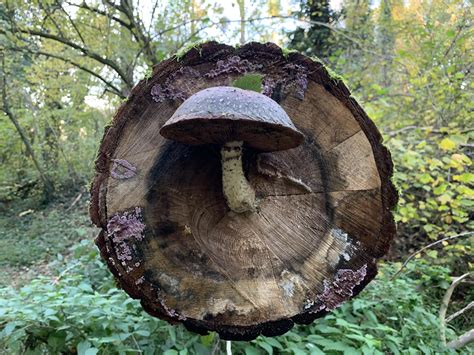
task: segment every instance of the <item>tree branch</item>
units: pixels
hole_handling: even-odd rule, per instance
[[[133,12],[133,5],[127,0],[121,0],[121,6],[122,12],[128,19],[131,25],[130,31],[137,41],[139,43],[143,45],[145,55],[149,62],[153,65],[157,64],[157,59],[152,48],[150,38],[146,34],[140,18],[136,19]]]
[[[80,4],[73,3],[69,2],[65,2],[69,5],[84,9],[99,14],[108,18],[116,22],[122,26],[125,27],[130,30],[131,28],[131,24],[126,22],[119,18],[114,16],[111,14],[106,12],[106,11],[95,8],[88,5],[84,2]]]
[[[356,45],[363,51],[384,59],[384,60],[391,59],[393,60],[396,57],[384,55],[380,53],[366,49],[365,46],[356,39],[337,28],[333,26],[323,22],[315,21],[302,18],[296,18],[292,16],[286,15],[276,15],[274,16],[269,16],[254,18],[246,19],[242,21],[245,22],[253,22],[267,20],[276,19],[280,19],[298,21],[327,28],[328,29],[340,35]],[[240,19],[238,20],[230,20],[219,22],[224,23],[242,22]]]
[[[474,234],[474,232],[466,232],[460,234],[444,238],[434,242],[427,245],[415,252],[410,255],[405,261],[401,267],[391,278],[391,280],[395,279],[401,272],[410,261],[418,254],[425,250],[441,243],[444,241],[452,240],[458,238],[468,236],[470,236]]]
[[[158,62],[151,44],[150,36],[146,34],[140,18],[136,19],[133,10],[133,4],[127,1],[123,1],[120,6],[109,1],[105,1],[105,3],[114,9],[121,12],[128,20],[130,22],[126,22],[114,16],[106,11],[96,8],[90,6],[85,3],[79,4],[73,4],[68,2],[68,4],[99,14],[117,22],[124,27],[128,29],[137,42],[142,46],[142,50],[147,60],[153,65],[157,64]],[[154,7],[153,11],[155,11]]]
[[[26,29],[18,29],[17,31],[21,33],[28,34],[52,40],[65,45],[79,51],[84,55],[101,63],[109,67],[115,71],[120,77],[129,89],[133,87],[133,80],[127,76],[125,72],[118,66],[118,64],[111,60],[103,57],[96,53],[73,42],[63,37],[48,33],[36,30]],[[0,29],[0,34],[7,34],[7,31]]]
[[[66,16],[83,44],[84,45],[86,45],[85,41],[82,35],[72,18],[67,11],[63,8],[62,4],[58,1],[57,2],[57,6],[59,6],[62,11]]]
[[[110,81],[104,78],[104,77],[90,69],[68,58],[52,53],[41,51],[34,51],[27,48],[6,48],[9,50],[28,53],[34,55],[41,55],[46,57],[53,58],[60,60],[66,63],[70,64],[83,71],[95,77],[101,81],[105,84],[112,90],[108,90],[122,99],[126,97],[124,93]]]
[[[150,38],[151,36],[151,30],[153,26],[153,22],[156,10],[158,6],[159,1],[157,0],[155,0],[155,1],[151,15],[150,22],[147,31],[147,37]]]
[[[452,341],[447,344],[447,347],[451,349],[458,349],[468,344],[469,343],[474,341],[474,329],[471,329],[456,339]]]
[[[453,281],[446,291],[444,296],[442,302],[439,312],[440,330],[440,334],[442,343],[446,346],[446,314],[450,301],[453,292],[457,285],[464,279],[470,275],[470,273],[467,273],[459,277],[453,279]]]
[[[474,301],[472,301],[466,306],[460,310],[454,313],[446,318],[446,322],[449,322],[470,309],[474,307]]]

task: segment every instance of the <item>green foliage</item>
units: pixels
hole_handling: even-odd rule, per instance
[[[262,82],[263,76],[260,74],[247,74],[245,75],[240,77],[236,79],[232,82],[232,86],[240,88],[246,90],[257,91],[255,92],[261,93],[262,91]]]
[[[291,32],[289,46],[291,49],[295,49],[308,55],[316,55],[323,58],[328,58],[336,48],[333,44],[335,41],[335,33],[330,29],[337,21],[341,13],[332,9],[328,0],[312,1],[302,0],[298,2],[300,6],[300,10],[294,14],[298,17],[302,17],[307,22],[307,26],[298,27],[295,31]]]
[[[401,232],[409,236],[420,232],[426,235],[431,240],[439,239],[440,235],[448,236],[474,228],[474,223],[469,217],[469,211],[473,210],[474,204],[473,175],[470,171],[472,164],[471,159],[459,149],[459,145],[467,142],[469,135],[458,133],[453,129],[445,129],[435,133],[430,130],[418,130],[409,135],[405,135],[404,140],[397,137],[390,139],[388,143],[394,157],[396,169],[394,176],[394,180],[398,188],[402,192],[398,209],[396,213],[396,220],[400,222]]]
[[[191,42],[186,44],[177,51],[174,55],[178,61],[188,52],[192,49],[197,49],[199,50],[199,54],[201,54],[201,52],[200,45],[206,42],[208,42],[204,40],[200,40],[200,41]]]
[[[288,58],[290,54],[294,53],[298,53],[300,52],[294,49],[290,49],[285,47],[282,48],[282,53],[285,58]]]
[[[111,353],[126,353],[207,354],[215,345],[223,351],[223,344],[217,344],[215,335],[201,336],[188,332],[181,326],[171,326],[144,313],[137,301],[131,299],[122,291],[117,289],[104,265],[99,261],[98,254],[91,242],[83,241],[71,250],[73,258],[66,263],[60,260],[50,265],[57,277],[41,277],[18,290],[8,287],[0,289],[0,350],[9,353],[46,353],[53,354],[76,351],[80,354]],[[389,278],[399,265],[384,265],[380,274],[357,298],[347,303],[332,313],[308,326],[298,326],[283,336],[272,338],[260,337],[251,342],[232,342],[234,353],[257,354],[386,354],[412,354],[419,353],[430,354],[449,353],[440,343],[436,310],[439,305],[424,301],[423,294],[429,294],[433,287],[439,287],[439,280],[449,281],[449,269],[442,267],[433,267],[421,262],[410,264],[407,272],[393,282]],[[420,282],[418,277],[426,273],[430,273]],[[448,336],[453,337],[452,331],[448,330]],[[447,281],[441,288],[448,286]]]

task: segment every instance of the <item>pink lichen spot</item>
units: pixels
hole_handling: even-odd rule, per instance
[[[338,307],[353,295],[353,289],[363,281],[367,272],[367,266],[366,264],[356,271],[348,269],[342,269],[338,271],[334,280],[331,285],[328,281],[324,281],[324,292],[316,297],[322,303],[317,310],[324,310],[331,311]]]
[[[165,101],[167,99],[176,100],[180,100],[184,101],[187,97],[187,95],[182,91],[178,89],[171,86],[162,86],[161,84],[157,84],[152,87],[151,92],[152,99],[156,102],[160,103],[161,102]]]
[[[112,240],[115,245],[115,249],[117,254],[117,258],[123,263],[132,260],[133,241],[140,241],[144,239],[144,230],[146,226],[142,221],[142,213],[141,208],[137,207],[134,210],[116,214],[109,219],[107,226],[108,235]]]
[[[253,63],[246,59],[242,59],[238,56],[232,56],[223,60],[219,60],[216,64],[216,68],[212,70],[204,75],[208,78],[214,78],[220,75],[224,74],[233,73],[244,74],[250,72],[255,71],[262,68],[262,65]]]
[[[150,93],[153,100],[158,103],[165,101],[166,99],[175,100],[179,100],[183,101],[190,96],[190,93],[185,91],[183,85],[177,79],[181,77],[185,76],[188,82],[189,87],[189,81],[194,79],[200,76],[200,72],[193,68],[185,66],[186,67],[182,67],[169,76],[163,84],[155,84],[151,89]]]
[[[175,310],[170,308],[167,306],[162,302],[160,302],[163,309],[166,314],[172,318],[176,318],[179,320],[186,320],[186,317],[180,314]]]
[[[285,94],[293,89],[296,97],[301,100],[303,100],[308,84],[308,69],[304,66],[292,63],[289,63],[282,67],[282,72],[277,74],[277,76],[267,75],[263,81],[263,94],[272,98],[273,92],[276,88],[280,88]]]
[[[115,179],[123,180],[124,179],[128,179],[134,177],[136,174],[136,168],[127,161],[123,159],[112,159],[113,163],[112,169],[111,172],[111,176]]]

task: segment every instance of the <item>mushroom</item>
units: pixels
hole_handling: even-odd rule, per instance
[[[303,134],[297,130],[289,117],[280,105],[265,95],[252,91],[244,90],[234,87],[219,86],[201,90],[185,100],[160,130],[160,134],[165,138],[192,145],[211,144],[221,145],[222,174],[223,193],[230,209],[237,213],[254,210],[256,206],[255,199],[255,191],[245,176],[242,165],[242,151],[244,146],[265,152],[270,152],[284,150],[299,146],[304,138]]]

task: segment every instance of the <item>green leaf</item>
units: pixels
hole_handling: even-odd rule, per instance
[[[168,331],[169,335],[170,338],[174,345],[175,342],[176,344],[176,331],[174,327],[168,327]]]
[[[456,35],[456,33],[454,29],[450,29],[446,31],[446,33],[447,37],[452,38]]]
[[[319,329],[319,330],[321,333],[328,334],[340,334],[341,332],[341,330],[337,328],[328,326],[324,326]]]
[[[89,341],[85,340],[87,341],[82,341],[77,344],[77,354],[80,355],[89,355],[85,353],[87,352],[86,351],[92,347],[92,345]]]
[[[468,184],[470,183],[474,183],[474,174],[470,173],[464,173],[460,175],[455,175],[453,176],[453,180]]]
[[[260,352],[258,350],[253,347],[249,345],[244,348],[245,354],[246,355],[260,355]]]
[[[206,346],[210,346],[214,340],[215,336],[215,333],[212,332],[207,335],[203,336],[200,336],[201,343]]]
[[[349,345],[341,341],[334,341],[324,346],[324,350],[332,350],[341,351],[343,352],[356,350],[356,349]]]
[[[232,82],[232,86],[240,88],[245,90],[249,90],[254,91],[260,93],[262,92],[262,85],[263,75],[259,74],[247,74],[243,76],[236,79]]]
[[[272,347],[277,348],[281,350],[283,350],[283,346],[274,338],[266,337],[265,336],[264,341],[272,346]]]
[[[150,336],[150,331],[144,330],[138,330],[133,333],[140,335],[141,336],[147,337]]]
[[[390,350],[394,355],[399,355],[400,353],[399,346],[395,344],[392,342],[386,342],[386,344],[385,344]]]
[[[261,342],[258,342],[258,345],[267,351],[267,353],[271,355],[272,353],[273,355],[273,349],[271,345],[263,341],[259,341]]]
[[[420,182],[424,184],[426,184],[430,182],[433,182],[434,180],[431,176],[430,174],[426,173],[422,174],[419,178]]]
[[[295,347],[291,348],[290,349],[294,355],[307,355],[307,352],[302,350],[298,348],[293,348]]]
[[[311,344],[308,345],[312,345],[310,352],[311,355],[325,355],[325,353],[317,347]]]
[[[9,336],[15,329],[17,325],[17,323],[15,322],[11,322],[7,324],[2,331],[3,335],[5,336]]]

